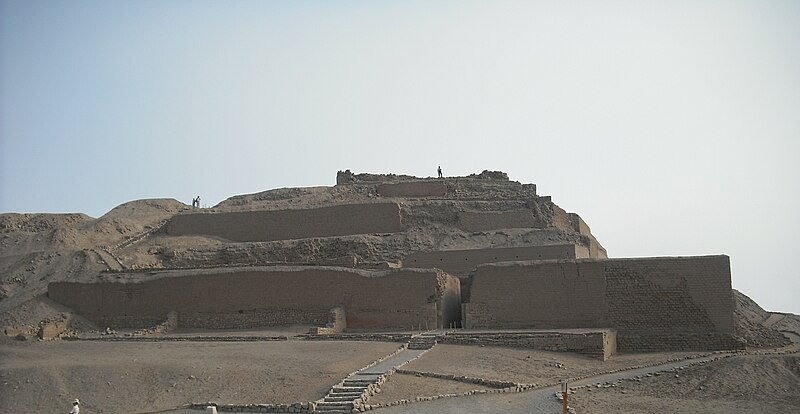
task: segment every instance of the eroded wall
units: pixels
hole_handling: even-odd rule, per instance
[[[570,244],[560,245],[481,249],[454,250],[421,252],[413,253],[404,258],[402,263],[403,267],[414,268],[438,268],[450,274],[463,277],[467,275],[480,264],[500,262],[538,260],[565,259],[589,258],[589,250],[582,246]]]
[[[731,287],[729,258],[725,256],[554,261],[548,262],[497,263],[479,266],[472,281],[470,302],[464,305],[464,323],[467,328],[578,328],[610,327],[618,331],[620,350],[657,350],[660,342],[669,343],[670,349],[722,349],[734,347],[732,337],[734,330],[734,305]]]
[[[376,203],[341,205],[309,209],[263,211],[252,211],[180,214],[173,217],[165,227],[168,234],[172,236],[191,235],[207,235],[237,242],[268,241],[378,233],[390,233],[402,231],[400,208],[397,203]]]
[[[380,184],[377,188],[377,194],[383,197],[424,197],[443,196],[447,194],[447,187],[444,181],[440,180],[432,180],[430,181],[418,181],[391,183]]]
[[[525,209],[514,210],[494,212],[475,212],[465,211],[457,213],[459,221],[458,227],[466,231],[475,232],[511,228],[545,228],[545,223],[538,219],[531,210]]]
[[[344,309],[348,330],[410,329],[411,325],[428,327],[447,326],[460,320],[460,310],[452,306],[460,300],[459,283],[457,278],[436,270],[406,269],[371,272],[340,268],[312,267],[260,267],[241,269],[227,269],[162,272],[163,277],[140,283],[51,283],[48,288],[49,297],[102,326],[123,327],[148,327],[163,321],[169,312],[177,311],[179,326],[202,328],[245,328],[297,324],[326,325],[330,309],[340,306]]]

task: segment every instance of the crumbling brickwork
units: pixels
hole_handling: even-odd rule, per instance
[[[418,181],[391,183],[380,184],[377,188],[377,194],[383,197],[422,197],[445,196],[447,193],[447,187],[444,181],[438,180],[429,180],[427,181]]]
[[[424,268],[438,268],[452,275],[465,276],[480,264],[510,261],[563,259],[589,258],[589,250],[582,246],[571,244],[556,245],[521,247],[436,251],[412,253],[403,260],[403,267]]]
[[[268,241],[379,233],[394,233],[402,230],[400,207],[397,203],[375,203],[340,205],[308,209],[286,210],[265,210],[212,213],[204,212],[175,215],[166,225],[166,233],[172,236],[191,235],[207,235],[237,242]]]
[[[148,327],[163,322],[168,312],[177,311],[179,326],[203,328],[243,328],[296,324],[327,325],[330,309],[340,307],[344,309],[348,330],[409,329],[412,325],[426,327],[448,326],[460,319],[459,308],[452,303],[458,303],[460,295],[458,278],[434,270],[404,269],[370,272],[341,268],[299,267],[265,267],[161,272],[156,279],[139,283],[51,283],[47,291],[50,298],[72,308],[85,317],[104,326],[119,327]]]

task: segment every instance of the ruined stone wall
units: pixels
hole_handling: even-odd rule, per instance
[[[734,331],[734,305],[731,287],[729,258],[724,255],[698,257],[655,258],[502,263],[479,266],[472,282],[470,303],[464,304],[464,323],[466,328],[554,328],[609,327],[618,330],[619,350],[652,350],[660,348],[659,342],[669,344],[670,349],[729,349]]]
[[[237,242],[268,241],[378,233],[390,233],[402,231],[400,208],[397,203],[376,203],[341,205],[309,209],[265,211],[250,211],[182,214],[174,216],[165,227],[167,234],[172,236],[193,235],[207,235]]]
[[[411,325],[435,327],[441,324],[445,327],[459,319],[459,312],[452,310],[452,301],[459,301],[458,278],[433,270],[401,269],[378,272],[367,272],[341,268],[313,267],[259,267],[255,268],[163,272],[163,277],[140,283],[50,283],[48,290],[49,298],[72,308],[85,317],[104,326],[121,327],[143,327],[162,322],[170,311],[176,311],[180,327],[217,328],[244,328],[296,324],[326,325],[330,310],[338,306],[344,309],[348,329],[359,330],[390,329],[409,329]]]
[[[430,180],[428,181],[418,181],[391,183],[382,184],[377,187],[377,194],[383,197],[422,197],[443,196],[447,194],[447,187],[444,181],[440,180]]]
[[[480,264],[511,261],[589,258],[589,250],[582,246],[570,244],[560,245],[502,248],[456,250],[421,252],[414,253],[403,259],[402,266],[409,268],[438,268],[450,274],[460,276],[466,276]]]
[[[552,224],[554,227],[564,231],[579,231],[574,228],[572,218],[571,220],[570,214],[554,203],[551,203],[551,205],[553,212]]]
[[[586,236],[589,240],[588,244],[589,248],[589,258],[602,259],[608,258],[607,250],[599,243],[593,235]]]
[[[578,214],[574,213],[567,213],[573,230],[583,235],[591,235],[591,231],[589,227],[585,222]]]
[[[579,215],[575,213],[567,213],[567,218],[569,219],[570,225],[574,231],[586,237],[588,240],[587,246],[589,247],[589,258],[608,258],[606,249],[602,247],[595,237],[593,236],[589,227]]]

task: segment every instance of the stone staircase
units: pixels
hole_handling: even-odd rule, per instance
[[[333,386],[326,396],[320,401],[316,402],[315,412],[320,413],[351,413],[354,408],[354,401],[365,401],[370,395],[372,389],[377,386],[378,376],[363,377],[361,376],[354,376],[343,380],[340,384]]]
[[[420,356],[436,345],[439,333],[435,331],[429,331],[412,337],[408,344],[395,353],[372,364],[350,375],[338,384],[333,386],[323,399],[315,401],[314,413],[349,413],[361,411],[371,396],[378,392],[380,387],[397,368]]]
[[[438,335],[430,332],[426,332],[412,337],[408,345],[408,349],[430,349],[434,347],[437,343]]]

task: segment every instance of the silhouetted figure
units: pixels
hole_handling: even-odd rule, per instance
[[[441,178],[443,177],[442,172],[441,166],[439,166],[437,170],[438,174],[438,177]]]

